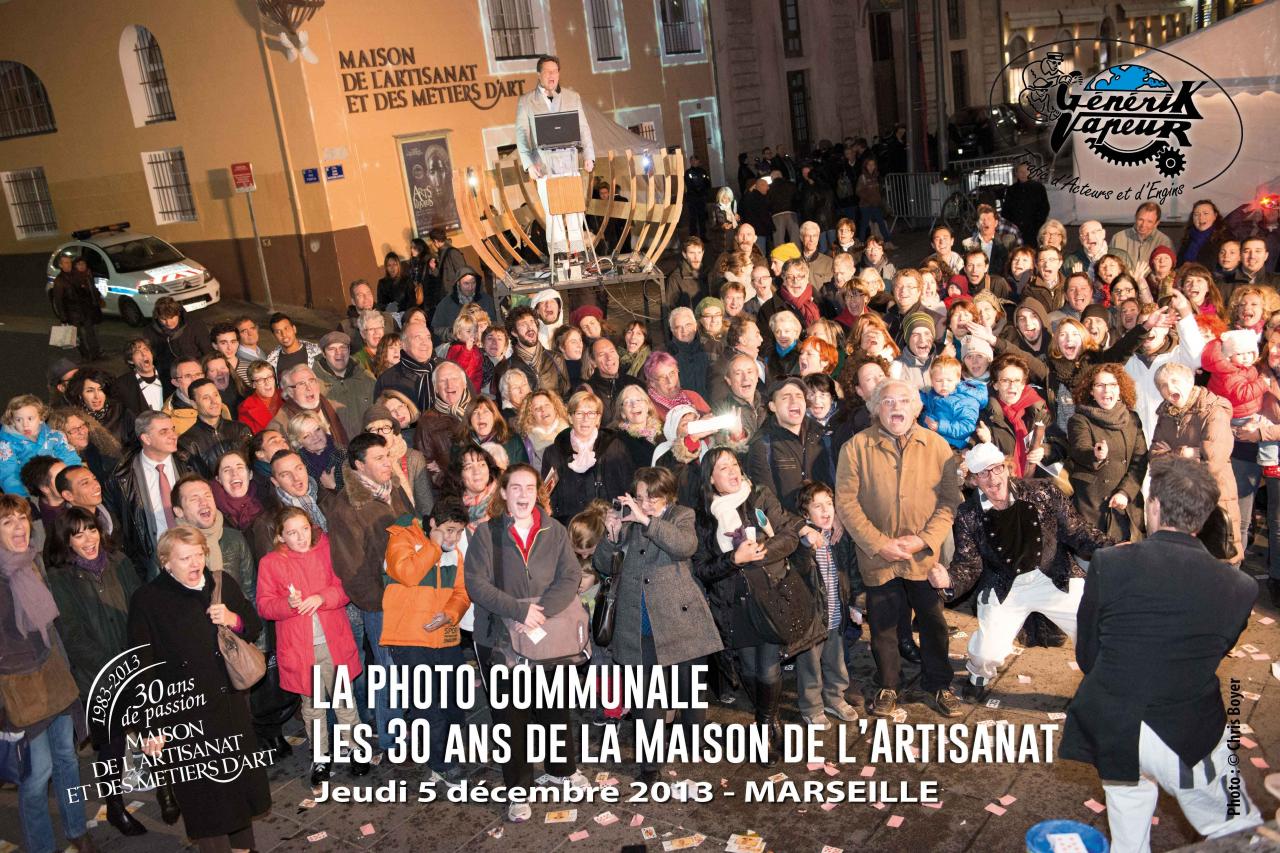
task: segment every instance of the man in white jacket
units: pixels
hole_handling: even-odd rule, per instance
[[[518,101],[515,122],[517,147],[522,166],[534,179],[552,174],[566,174],[577,170],[556,168],[556,164],[545,163],[538,148],[534,126],[534,116],[540,114],[573,111],[578,111],[584,169],[589,174],[594,165],[594,148],[590,129],[580,96],[576,91],[559,86],[560,66],[558,57],[543,55],[537,61],[538,84],[533,91],[521,96]]]

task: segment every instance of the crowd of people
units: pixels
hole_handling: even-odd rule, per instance
[[[1197,202],[1176,248],[1150,202],[1117,234],[1086,221],[1076,248],[1055,219],[1029,235],[985,205],[972,235],[934,228],[927,258],[905,258],[846,216],[828,233],[813,220],[771,225],[775,245],[764,255],[759,223],[712,218],[726,242],[684,238],[661,333],[640,320],[616,322],[593,301],[573,308],[552,288],[497,310],[479,273],[436,231],[406,261],[388,254],[380,282],[353,281],[345,318],[317,341],[304,340],[286,313],[268,319],[277,346],[265,352],[252,316],[208,327],[170,298],[159,300],[147,332],[126,344],[120,375],[60,360],[49,371],[48,397],[15,396],[0,417],[0,546],[0,680],[6,729],[26,732],[32,765],[20,791],[27,850],[54,850],[45,791],[55,782],[65,837],[90,851],[83,805],[69,802],[83,702],[101,665],[133,645],[175,679],[191,678],[213,701],[198,714],[211,729],[286,756],[282,726],[299,712],[313,740],[312,786],[331,777],[324,696],[341,664],[356,678],[371,663],[458,667],[474,654],[483,675],[592,607],[606,579],[617,601],[611,641],[577,662],[673,667],[687,680],[693,664],[709,663],[716,702],[749,705],[776,753],[785,685],[794,676],[797,714],[810,727],[858,719],[847,664],[866,624],[877,675],[864,689],[866,714],[899,720],[919,701],[946,719],[963,714],[962,698],[981,703],[1015,643],[1077,644],[1088,686],[1099,650],[1098,597],[1089,568],[1094,552],[1144,539],[1209,559],[1238,605],[1252,583],[1239,569],[1259,523],[1269,531],[1269,594],[1280,604],[1280,302],[1267,235],[1233,233],[1210,201]],[[201,850],[251,850],[253,818],[270,804],[264,770],[229,783],[178,782],[157,790],[165,821],[183,819]],[[1067,731],[1080,756],[1130,733],[1132,757],[1105,779],[1135,777],[1139,728],[1194,766],[1218,741],[1174,737],[1146,716],[1097,736],[1097,722],[1074,705]],[[223,628],[273,654],[277,665],[248,692],[232,688],[217,642]],[[520,758],[526,725],[569,721],[565,708],[494,710],[517,734],[516,757],[501,768],[506,785],[531,786],[535,770]],[[977,607],[961,695],[954,693],[945,607]],[[371,724],[379,751],[389,750],[395,709],[380,691],[336,720]],[[1240,631],[1205,628],[1198,654],[1209,673]],[[147,831],[116,796],[106,800],[108,822],[127,835]],[[88,732],[103,761],[124,754],[123,733]],[[456,708],[414,709],[442,740]],[[432,749],[433,778],[454,785],[467,775]],[[1151,699],[1171,719],[1173,704],[1209,688],[1186,677],[1182,694]],[[572,759],[545,772],[579,786],[588,782]],[[508,819],[528,820],[530,806],[512,802]],[[1214,678],[1199,710],[1222,701]],[[637,721],[663,717],[662,709],[636,709]],[[1195,820],[1205,833],[1239,827]],[[1155,670],[1170,652],[1149,648]]]

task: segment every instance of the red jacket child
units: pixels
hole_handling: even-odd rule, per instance
[[[310,551],[298,553],[281,543],[261,559],[257,581],[257,609],[262,618],[276,622],[277,658],[281,688],[303,696],[312,695],[312,668],[314,661],[312,616],[302,615],[289,604],[291,584],[303,600],[316,593],[324,600],[316,612],[335,666],[347,665],[350,678],[354,680],[362,670],[345,608],[349,600],[333,571],[328,537],[317,529],[318,537]]]
[[[461,343],[454,343],[448,348],[447,359],[459,365],[465,373],[469,382],[472,395],[478,395],[483,381],[483,353],[478,347],[465,345]]]
[[[1205,346],[1202,356],[1202,368],[1211,374],[1207,389],[1231,402],[1233,419],[1248,417],[1260,411],[1263,397],[1266,392],[1266,384],[1254,365],[1258,356],[1258,337],[1252,330],[1243,329],[1225,332],[1219,339],[1211,341]]]

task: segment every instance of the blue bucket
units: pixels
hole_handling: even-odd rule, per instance
[[[1109,841],[1099,830],[1085,824],[1069,820],[1049,820],[1036,824],[1027,831],[1025,838],[1027,853],[1053,853],[1052,848],[1047,836],[1052,835],[1075,833],[1080,836],[1088,853],[1109,853]]]

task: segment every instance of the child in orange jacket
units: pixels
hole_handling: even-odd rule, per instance
[[[426,666],[442,674],[436,683],[444,685],[431,708],[409,708],[407,719],[426,719],[430,724],[430,751],[428,761],[434,779],[453,786],[462,782],[466,774],[461,766],[444,761],[444,752],[450,727],[464,724],[464,716],[453,687],[455,677],[471,677],[470,673],[458,674],[464,665],[458,625],[471,603],[464,586],[463,561],[458,545],[469,521],[467,510],[457,497],[438,500],[428,520],[429,534],[418,524],[392,527],[386,554],[386,573],[390,581],[384,589],[382,645],[387,647],[396,666]]]

